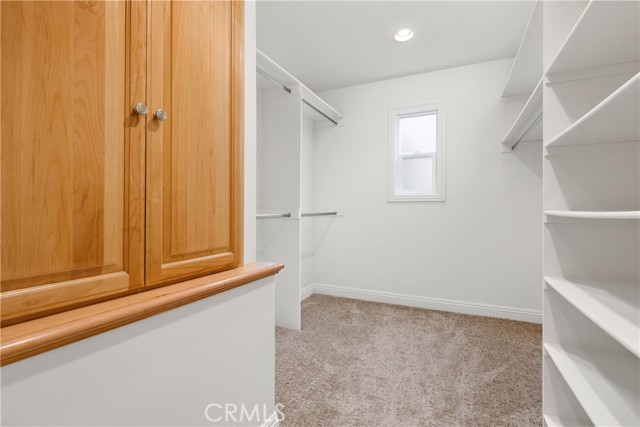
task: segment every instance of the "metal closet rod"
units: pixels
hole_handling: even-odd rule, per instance
[[[291,93],[292,89],[286,86],[282,83],[271,76],[259,68],[256,68],[257,73],[275,85],[286,91],[287,93]],[[320,110],[304,99],[302,99],[303,102],[315,111],[317,112],[335,125],[338,125],[338,122],[333,119]]]
[[[279,218],[289,218],[291,217],[291,213],[276,213],[274,214],[258,214],[256,215],[256,219],[260,219]]]
[[[541,112],[538,117],[535,120],[527,129],[518,139],[511,147],[512,151],[539,123],[543,118],[543,114]]]
[[[334,120],[330,117],[314,106],[310,103],[304,99],[302,99],[303,102],[311,108],[327,119],[335,125],[338,125],[338,122]]]
[[[292,89],[286,86],[282,83],[275,79],[265,72],[259,68],[256,68],[257,73],[275,85],[286,91],[287,93],[291,93]]]
[[[291,218],[291,213],[275,213],[271,214],[257,214],[255,219],[285,218]],[[299,217],[306,217],[327,216],[337,216],[339,212],[335,211],[329,211],[327,212],[317,212],[301,213]]]
[[[338,215],[338,212],[336,211],[332,211],[330,212],[323,212],[305,213],[301,213],[300,217],[306,217],[325,216],[334,216]]]

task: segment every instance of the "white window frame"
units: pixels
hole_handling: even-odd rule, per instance
[[[394,202],[445,201],[445,105],[444,101],[409,106],[389,108],[388,162],[388,202]],[[420,152],[412,153],[400,153],[400,146],[398,137],[399,119],[403,117],[418,116],[435,111],[437,119],[436,149],[435,153]],[[416,158],[435,158],[434,169],[435,192],[431,194],[400,192],[402,176],[402,168],[401,163],[403,159]]]

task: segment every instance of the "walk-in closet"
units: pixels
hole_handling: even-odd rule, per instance
[[[258,157],[258,256],[266,260],[280,256],[290,261],[276,292],[277,325],[302,331],[300,339],[283,332],[282,345],[288,351],[316,334],[313,324],[300,323],[300,303],[311,314],[323,300],[306,299],[316,294],[544,323],[540,346],[542,390],[528,399],[542,399],[540,422],[548,426],[598,426],[637,425],[640,418],[640,154],[639,2],[592,1],[530,3],[513,59],[489,72],[502,78],[481,80],[495,91],[480,96],[487,102],[485,120],[499,119],[493,143],[480,154],[456,136],[462,124],[483,134],[491,132],[487,123],[475,125],[471,116],[454,110],[463,102],[474,104],[471,93],[456,98],[456,90],[464,90],[461,68],[453,79],[458,88],[442,89],[449,77],[447,70],[432,72],[433,87],[427,77],[408,77],[324,91],[315,96],[299,81],[260,51],[258,55],[259,104]],[[394,165],[382,163],[384,138],[376,138],[375,131],[386,129],[389,140],[401,136],[402,128],[384,117],[422,103],[441,103],[446,116],[446,158],[438,167],[446,168],[446,196],[439,197],[444,203],[412,201],[408,206],[391,197],[375,191],[385,173],[392,186]],[[457,238],[454,230],[441,239],[436,229],[426,234],[439,209],[455,216],[458,197],[475,199],[475,206],[457,220],[457,227],[496,227],[492,240],[510,230],[515,239],[503,238],[502,263],[487,271],[499,250],[486,244],[492,255],[474,266],[475,255],[447,246]],[[462,187],[456,182],[460,167],[481,170],[483,164],[502,173],[503,198],[519,200],[519,207],[496,200],[492,216],[504,219],[494,225],[483,219],[481,192],[458,194]],[[484,304],[468,303],[473,292],[461,292],[465,279],[453,264],[473,265],[480,283],[490,276],[501,293]],[[270,29],[264,51],[293,65],[318,86],[322,78],[272,43],[285,40]],[[459,277],[444,293],[436,286],[426,293],[409,286],[411,269],[423,271],[427,289],[435,284],[426,278],[442,270],[441,282]],[[482,231],[467,233],[465,245],[485,245]],[[483,171],[476,173],[486,180],[485,198],[502,183],[492,182]],[[476,163],[459,164],[457,149],[462,146]],[[321,14],[353,12],[346,7],[327,6],[325,12],[307,7]],[[513,302],[519,285],[522,295],[540,303]],[[419,236],[443,248],[435,253],[428,243],[418,244]],[[420,95],[396,95],[412,85]],[[299,378],[283,366],[287,384]],[[271,13],[285,13],[283,7],[264,7]],[[441,230],[448,230],[447,220],[439,220]],[[511,271],[513,280],[498,285]],[[387,168],[377,176],[370,168]],[[309,222],[304,213],[320,216]],[[361,262],[373,250],[379,253]],[[294,356],[281,356],[292,364]],[[387,103],[378,107],[377,96]],[[414,231],[403,230],[402,221]],[[476,134],[479,145],[485,135]],[[317,321],[317,313],[306,315]]]
[[[67,0],[0,0],[0,425],[13,426],[418,427],[640,427],[640,0]]]

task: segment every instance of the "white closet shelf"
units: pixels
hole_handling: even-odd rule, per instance
[[[638,73],[595,107],[550,141],[544,146],[549,147],[603,143],[609,143],[635,141],[640,140],[640,73]]]
[[[640,327],[638,323],[638,311],[640,307],[638,296],[637,284],[594,284],[578,283],[559,277],[544,277],[546,283],[579,311],[614,339],[640,359]]]
[[[546,74],[552,74],[639,61],[640,39],[638,28],[639,1],[617,2],[591,0],[564,42],[548,69]]]
[[[592,351],[586,352],[573,348],[569,349],[556,344],[545,343],[544,347],[547,353],[560,372],[565,381],[584,410],[594,424],[600,426],[613,426],[636,425],[638,418],[638,412],[637,402],[640,397],[635,390],[629,390],[617,385],[617,378],[628,378],[633,372],[637,372],[637,359],[631,356],[624,357],[609,353],[604,353]]]
[[[512,148],[522,141],[541,141],[542,137],[541,132],[537,132],[537,128],[541,130],[543,101],[542,92],[542,79],[540,79],[533,92],[503,140],[502,144]]]
[[[562,425],[557,417],[547,415],[543,415],[544,422],[547,427],[561,427]]]
[[[640,211],[566,211],[548,210],[543,213],[549,217],[553,217],[573,219],[604,220],[636,221],[640,221]]]
[[[317,113],[337,125],[343,120],[343,115],[329,105],[316,94],[308,88],[299,80],[258,49],[256,51],[256,66],[258,73],[276,85],[288,91],[296,90],[300,90],[301,95],[303,102]]]
[[[544,414],[543,416],[544,422],[547,427],[565,427],[581,425],[581,426],[585,426],[584,422],[583,424],[579,423],[576,419],[569,419],[565,416],[560,416]]]
[[[561,421],[560,417],[548,415],[543,415],[543,418],[545,423],[547,427],[563,427],[566,425]]]
[[[305,86],[301,84],[301,93],[303,101],[306,105],[316,113],[317,113],[315,121],[323,120],[325,118],[337,125],[343,120],[342,114],[337,111],[317,95]],[[318,117],[318,115],[323,116],[323,117]]]
[[[522,39],[505,87],[502,96],[509,97],[518,95],[531,94],[542,75],[542,1],[537,1],[531,15],[526,29]]]

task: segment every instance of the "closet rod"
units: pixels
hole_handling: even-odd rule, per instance
[[[539,123],[543,118],[543,114],[541,112],[538,117],[535,120],[527,129],[518,139],[511,147],[512,151]]]
[[[338,125],[338,122],[334,120],[330,117],[314,106],[310,103],[304,99],[302,99],[303,102],[311,108],[327,119],[335,125]]]
[[[256,219],[260,219],[279,218],[289,218],[291,217],[291,213],[277,213],[275,214],[258,214],[256,215]]]
[[[257,73],[275,85],[283,89],[288,93],[292,92],[291,88],[288,87],[271,76],[260,68],[256,68]],[[310,103],[304,99],[301,99],[304,103],[334,124],[334,125],[338,125],[338,122],[334,120],[323,112]]]
[[[287,92],[287,93],[291,93],[292,92],[291,88],[290,88],[286,86],[282,83],[275,79],[265,72],[259,68],[256,68],[257,73],[275,85],[281,88]]]
[[[331,212],[326,212],[306,213],[301,213],[300,217],[306,217],[325,216],[334,216],[338,215],[338,212],[337,211],[333,211]]]

